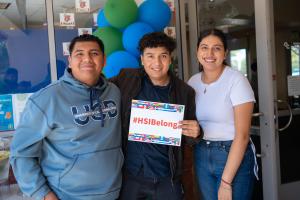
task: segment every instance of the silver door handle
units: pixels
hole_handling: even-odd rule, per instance
[[[264,113],[260,112],[256,112],[258,113],[254,113],[253,112],[252,117],[259,117],[264,115]]]
[[[262,152],[262,153],[259,154],[258,152],[256,155],[257,158],[261,158],[265,157],[265,153]]]
[[[292,110],[288,102],[283,100],[277,99],[279,100],[275,100],[276,103],[282,103],[286,105],[288,109],[289,113],[289,120],[286,125],[281,128],[278,128],[278,131],[282,131],[288,128],[290,125],[292,121],[293,115]],[[278,116],[277,117],[278,119]]]

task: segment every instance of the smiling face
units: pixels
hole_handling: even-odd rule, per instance
[[[145,70],[154,85],[156,85],[163,86],[168,84],[169,82],[169,76],[168,74],[169,66],[171,63],[171,56],[168,50],[164,47],[158,47],[154,48],[145,48],[142,55],[141,56],[141,60]]]
[[[197,54],[198,61],[200,62],[203,67],[204,71],[212,71],[217,69],[217,70],[223,67],[223,61],[225,60],[227,52],[225,51],[224,46],[224,45],[219,37],[212,35],[208,35],[202,39],[198,47]]]
[[[97,42],[91,41],[85,41],[81,42],[76,42],[72,51],[71,54],[68,59],[69,61],[69,66],[71,69],[73,77],[83,83],[89,86],[93,86],[96,85],[100,77],[101,72],[105,63],[105,57],[99,46]]]

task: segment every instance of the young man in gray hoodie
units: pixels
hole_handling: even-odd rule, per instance
[[[17,181],[22,191],[27,195],[37,199],[54,200],[60,199],[65,200],[113,200],[118,198],[121,185],[121,170],[123,162],[123,155],[121,149],[120,99],[120,92],[118,88],[100,75],[105,62],[104,48],[101,40],[91,35],[83,35],[72,39],[70,46],[69,67],[62,78],[37,92],[30,97],[25,108],[11,145],[11,154],[10,161]]]

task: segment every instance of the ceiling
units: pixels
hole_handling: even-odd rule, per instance
[[[0,3],[10,3],[10,6],[6,9],[0,9],[0,30],[8,30],[32,28],[39,28],[43,26],[47,26],[45,2],[53,1],[54,23],[55,27],[59,27],[59,13],[70,12],[75,14],[76,27],[85,27],[87,28],[92,26],[93,18],[91,14],[92,13],[97,13],[99,9],[104,7],[104,5],[107,0],[90,0],[91,13],[76,13],[75,12],[75,0],[0,0]],[[205,24],[210,23],[213,25],[221,27],[225,25],[229,27],[252,26],[254,25],[254,1],[249,0],[245,1],[237,0],[197,0],[199,7],[199,24],[203,23]],[[296,0],[273,0],[274,8],[275,24],[281,26],[298,26],[300,20],[295,20],[295,14],[298,14],[298,9],[300,5],[300,1]],[[140,2],[144,0],[136,0],[136,2]]]
[[[0,30],[7,29],[14,29],[37,28],[43,26],[47,26],[46,11],[46,1],[52,1],[50,0],[0,0],[0,3],[10,3],[10,6],[6,9],[0,9]],[[75,0],[53,0],[54,22],[55,26],[59,26],[59,13],[70,12],[75,14]],[[86,19],[92,20],[92,13],[98,12],[99,9],[102,8],[107,0],[90,0],[91,13],[76,13],[75,16],[76,23],[78,26],[86,24]]]

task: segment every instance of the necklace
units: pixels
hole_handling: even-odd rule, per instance
[[[202,73],[202,77],[201,78],[205,88],[204,87],[203,93],[206,94],[208,86],[213,83],[217,81],[219,79],[223,72],[225,67],[223,67],[221,71],[215,79],[214,77],[214,80],[208,82],[210,83],[205,83],[204,78],[204,72]]]

